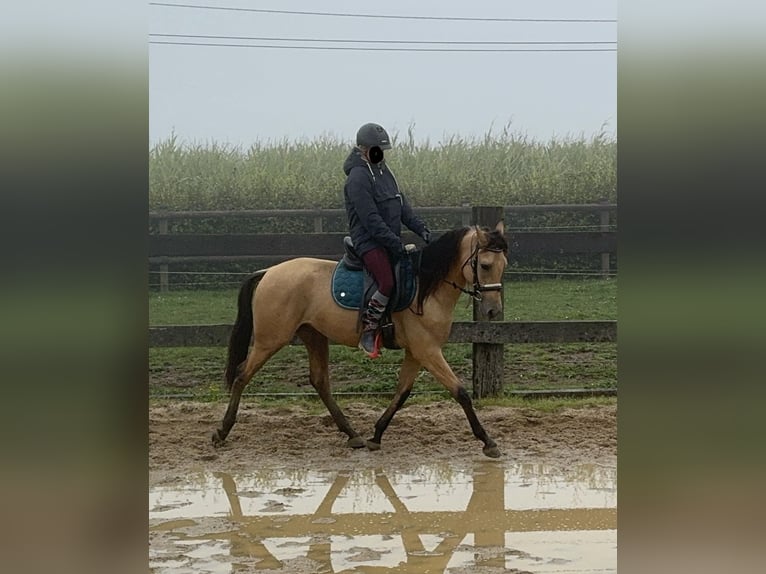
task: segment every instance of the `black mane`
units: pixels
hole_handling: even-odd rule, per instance
[[[446,277],[458,253],[462,240],[471,227],[466,227],[446,232],[433,242],[429,244],[422,250],[418,278],[419,284],[416,309],[418,313],[422,313],[423,304],[426,298],[432,294]],[[503,234],[496,230],[483,227],[480,229],[487,234],[487,244],[482,246],[485,249],[503,251],[507,256],[508,250],[508,243]]]
[[[425,246],[422,251],[418,279],[419,285],[417,299],[417,312],[421,313],[425,299],[433,293],[447,276],[455,258],[459,252],[461,241],[470,228],[466,227],[446,232],[433,242]]]

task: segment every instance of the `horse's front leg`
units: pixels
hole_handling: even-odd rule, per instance
[[[495,442],[488,434],[480,422],[475,412],[471,398],[463,385],[454,373],[444,357],[439,347],[421,358],[422,365],[445,387],[464,410],[474,435],[484,443],[483,452],[488,457],[497,458],[502,455]]]
[[[399,374],[399,380],[396,392],[389,406],[376,423],[374,437],[367,441],[367,447],[371,450],[379,450],[381,447],[381,439],[384,432],[395,414],[404,403],[409,396],[414,383],[415,378],[420,370],[421,365],[411,354],[407,349]]]

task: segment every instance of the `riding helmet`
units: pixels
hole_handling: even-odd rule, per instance
[[[391,149],[390,139],[385,129],[380,125],[373,123],[367,123],[360,127],[357,133],[356,140],[356,145],[363,146],[369,148],[376,146],[380,147],[383,150],[387,150]]]

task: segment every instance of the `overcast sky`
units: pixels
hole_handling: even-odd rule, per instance
[[[359,125],[371,120],[403,135],[412,123],[416,139],[437,144],[447,135],[480,136],[511,123],[511,130],[543,142],[555,137],[589,137],[603,130],[616,135],[616,52],[448,52],[321,50],[150,44],[149,51],[150,73],[150,144],[175,133],[182,141],[202,143],[212,141],[247,146],[256,141],[292,140],[330,135],[351,141]],[[363,47],[356,43],[298,42],[294,39],[478,42],[617,42],[616,22],[592,23],[487,21],[367,18],[265,13],[149,5],[149,33],[270,38],[288,38],[294,41],[209,39],[150,36],[150,41],[341,47]],[[452,0],[369,3],[332,0],[319,2],[307,0],[167,0],[179,4],[273,10],[327,12],[354,14],[472,18],[578,19],[617,20],[617,0],[479,0],[471,2]],[[365,44],[376,48],[503,49],[615,49],[616,44],[387,44]]]

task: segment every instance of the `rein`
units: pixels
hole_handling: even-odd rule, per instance
[[[480,249],[478,243],[461,267],[461,271],[470,262],[473,274],[473,284],[470,290],[462,287],[451,281],[444,281],[448,284],[473,298],[475,301],[480,302],[483,300],[482,293],[489,291],[502,291],[502,283],[491,283],[482,285],[479,280],[478,275],[478,256]],[[485,248],[484,251],[502,252],[502,249],[494,248]]]

